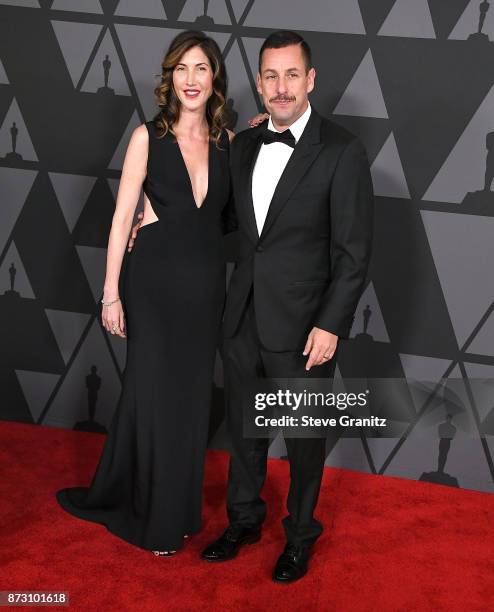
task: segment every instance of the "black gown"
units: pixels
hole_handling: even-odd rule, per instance
[[[132,253],[127,255],[122,271],[123,305],[127,328],[127,358],[121,393],[95,474],[89,487],[64,488],[56,493],[57,500],[66,511],[82,519],[103,524],[111,532],[130,543],[148,550],[179,550],[183,545],[183,535],[200,531],[203,472],[207,438],[214,363],[225,292],[225,256],[222,229],[222,216],[230,196],[228,133],[222,133],[219,150],[213,140],[209,144],[208,194],[200,208],[196,205],[187,168],[178,144],[170,133],[158,140],[154,121],[148,121],[149,145],[147,172],[143,187],[159,220],[140,228]]]

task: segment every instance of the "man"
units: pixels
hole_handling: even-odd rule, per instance
[[[242,401],[245,383],[255,378],[326,378],[334,375],[334,356],[339,338],[348,336],[365,280],[372,241],[373,192],[368,160],[363,146],[353,134],[329,120],[321,118],[307,100],[314,87],[315,74],[309,46],[297,33],[280,30],[270,35],[260,50],[257,89],[270,116],[269,122],[237,134],[231,144],[231,166],[234,206],[226,220],[227,229],[239,229],[238,259],[229,286],[224,314],[222,351],[225,375],[226,421],[231,443],[227,499],[228,529],[202,552],[202,558],[210,562],[231,560],[244,545],[259,541],[267,509],[261,494],[266,475],[269,439],[243,437]],[[286,583],[295,581],[306,573],[312,546],[322,532],[322,525],[313,516],[319,494],[325,459],[325,438],[285,438],[291,477],[287,504],[288,514],[283,520],[287,543],[274,568],[273,580]]]
[[[270,116],[269,122],[237,134],[231,145],[231,167],[235,206],[240,238],[239,257],[228,290],[223,327],[227,423],[232,445],[228,479],[227,508],[230,525],[221,537],[203,551],[202,557],[209,561],[222,561],[233,558],[242,546],[259,540],[267,506],[260,495],[265,478],[269,439],[245,439],[242,428],[242,384],[258,376],[273,378],[329,377],[333,375],[338,338],[348,336],[365,280],[372,240],[373,196],[372,182],[365,149],[354,135],[331,121],[321,118],[309,104],[308,95],[314,87],[315,74],[308,45],[297,33],[282,31],[269,35],[260,51],[257,89]],[[287,503],[288,515],[283,520],[287,543],[274,568],[273,579],[279,582],[292,582],[304,576],[312,546],[323,530],[313,515],[320,488],[325,458],[325,439],[286,438],[291,478]]]

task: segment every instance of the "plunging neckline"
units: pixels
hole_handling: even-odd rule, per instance
[[[203,200],[199,206],[197,203],[197,201],[194,195],[193,186],[190,174],[183,154],[178,140],[175,135],[175,138],[179,153],[188,181],[190,188],[191,197],[195,207],[198,210],[202,209],[208,197],[210,189],[211,162],[211,139],[208,139],[208,158],[207,162],[208,172],[208,181],[207,190]]]

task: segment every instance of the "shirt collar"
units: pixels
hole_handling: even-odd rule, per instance
[[[288,129],[289,129],[295,138],[296,144],[299,140],[310,117],[311,111],[311,106],[309,101],[308,106],[306,110],[294,123],[290,125]],[[272,131],[277,132],[274,126],[270,116],[267,128]]]

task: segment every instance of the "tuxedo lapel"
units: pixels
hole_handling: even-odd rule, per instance
[[[263,129],[267,129],[267,120],[261,128],[244,146],[241,157],[240,178],[241,205],[240,210],[244,217],[247,229],[255,244],[259,238],[252,197],[252,177],[255,164],[262,142],[261,135]]]
[[[272,198],[260,238],[262,239],[272,226],[293,191],[321,150],[323,145],[320,141],[320,132],[321,120],[313,108],[310,117],[305,129],[301,137],[287,163],[278,183]],[[252,197],[250,192],[250,201],[252,202]],[[254,209],[252,203],[250,208]]]

